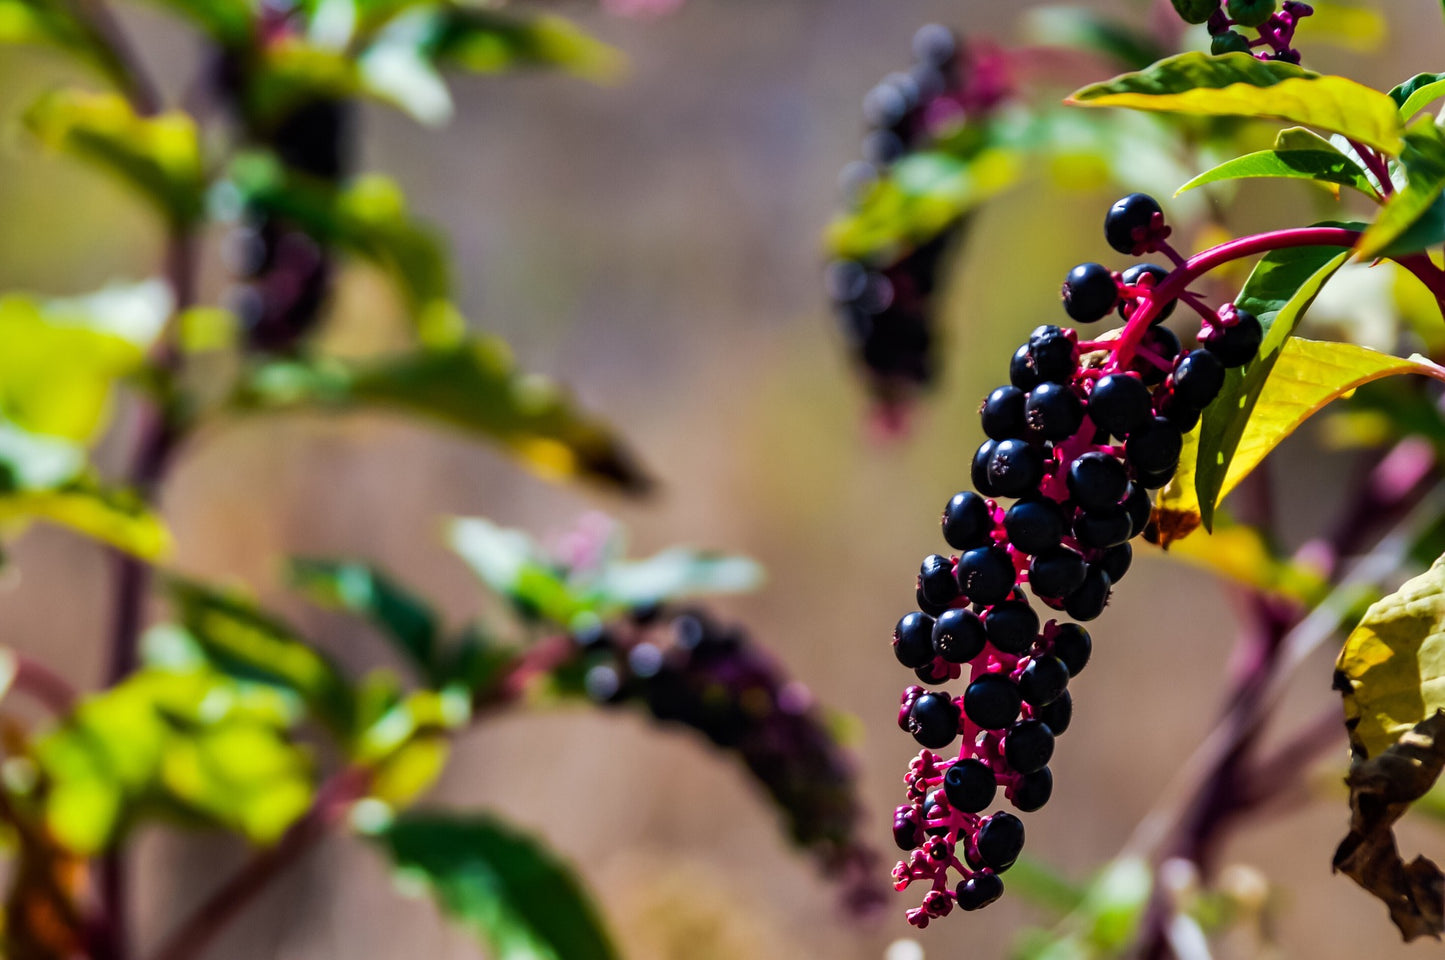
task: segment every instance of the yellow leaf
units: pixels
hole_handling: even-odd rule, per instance
[[[1221,502],[1277,446],[1309,418],[1333,400],[1348,395],[1361,385],[1396,374],[1421,374],[1445,381],[1445,368],[1417,355],[1406,359],[1351,344],[1293,339],[1287,341],[1263,388],[1234,453],[1219,493]],[[1200,523],[1200,511],[1193,478],[1199,439],[1197,429],[1186,437],[1179,472],[1161,495],[1158,505],[1162,544],[1187,535]],[[1162,536],[1165,529],[1174,531],[1173,537]]]

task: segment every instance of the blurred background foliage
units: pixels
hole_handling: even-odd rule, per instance
[[[460,541],[440,518],[483,515],[547,539],[599,502],[631,528],[642,555],[691,542],[758,558],[766,589],[719,603],[852,726],[871,823],[883,824],[906,750],[893,729],[896,689],[878,678],[889,626],[911,600],[899,577],[931,539],[933,511],[965,480],[978,398],[1002,376],[1009,345],[1058,314],[1056,280],[1098,248],[1097,213],[1112,196],[1110,172],[1156,177],[1162,194],[1205,165],[1161,156],[1136,120],[1060,161],[1023,157],[1021,176],[981,209],[939,295],[945,334],[939,388],[916,408],[908,437],[881,444],[863,425],[868,401],[853,379],[819,285],[819,233],[840,202],[829,174],[857,155],[858,101],[879,77],[905,63],[913,29],[927,19],[1007,41],[1039,28],[1042,4],[696,1],[664,20],[606,19],[587,5],[556,6],[610,47],[551,19],[525,43],[472,43],[453,23],[355,24],[369,51],[356,62],[283,45],[243,109],[262,132],[301,84],[369,97],[356,128],[359,178],[293,180],[261,156],[210,168],[213,146],[179,115],[141,127],[107,94],[55,93],[95,75],[47,51],[0,46],[0,459],[12,466],[0,517],[49,519],[168,563],[171,623],[150,633],[150,667],[34,744],[33,765],[55,783],[45,813],[55,834],[86,853],[110,837],[124,808],[225,825],[255,841],[273,840],[313,799],[312,767],[336,747],[378,770],[380,798],[404,805],[438,777],[436,808],[484,808],[547,840],[595,892],[626,956],[878,957],[899,933],[892,921],[861,927],[843,920],[834,890],[778,842],[775,815],[732,769],[630,713],[517,713],[459,733],[471,701],[446,687],[458,677],[475,693],[496,676],[482,636],[518,622],[444,549],[448,536],[521,621],[645,605],[639,569],[600,578],[613,592]],[[1028,922],[1050,927],[1052,957],[1115,946],[1149,892],[1139,863],[1112,859],[1212,722],[1232,641],[1225,583],[1151,554],[1109,612],[1069,751],[1054,768],[1066,800],[1030,821],[1031,849],[1050,853],[1022,898],[917,936],[927,953],[1003,955]],[[169,532],[131,496],[102,484],[122,474],[134,416],[108,384],[133,374],[173,304],[151,278],[165,257],[166,225],[249,210],[284,214],[348,254],[316,344],[330,359],[237,369],[221,349],[236,335],[225,314],[192,309],[182,325],[199,397],[249,414],[209,420],[184,448],[160,499]],[[1244,936],[1265,936],[1292,952],[1391,956],[1397,948],[1375,906],[1329,874],[1327,856],[1340,832],[1338,797],[1242,833],[1222,895],[1197,893],[1189,877],[1166,877],[1208,929],[1247,913]],[[392,901],[381,861],[356,847],[330,843],[269,891],[214,955],[476,954],[473,938],[435,924],[429,906]],[[8,644],[93,687],[104,675],[108,566],[86,541],[44,526],[11,543],[0,620]],[[141,944],[155,944],[245,852],[229,839],[146,828],[139,835]],[[1348,443],[1390,429],[1366,405],[1308,429],[1281,449],[1271,469],[1284,536],[1292,545],[1355,465]],[[1374,21],[1347,19],[1346,44],[1310,50],[1316,67],[1384,87],[1441,64],[1438,5],[1399,0]],[[213,41],[236,37],[236,4],[123,6],[123,21],[170,102],[196,104],[195,77],[209,68],[200,40],[162,7],[200,12]],[[1420,307],[1378,271],[1325,297],[1310,319],[1392,347]],[[420,816],[380,835],[449,910],[466,914],[469,888],[448,876],[447,846]],[[660,486],[651,502],[539,483],[456,434],[415,429],[390,413],[400,409],[498,440],[545,476],[588,475],[606,487]],[[1227,211],[1236,232],[1307,220],[1334,202],[1310,193],[1243,183]],[[733,587],[753,579],[752,568],[674,554],[669,588]],[[553,74],[461,78],[442,88],[415,51],[491,74],[516,62],[565,64],[600,86]],[[207,227],[199,302],[229,302],[224,226]],[[63,878],[73,866],[54,851],[21,840],[17,870]],[[504,851],[523,841],[490,818],[447,822],[459,834]],[[1268,562],[1247,542],[1191,558],[1221,573]],[[1313,659],[1291,695],[1303,712],[1328,688],[1330,656]],[[119,180],[40,147],[104,156],[124,172]],[[571,418],[569,400],[523,370],[568,383],[586,414]],[[1440,835],[1420,816],[1402,842],[1427,849]],[[295,725],[304,709],[332,731],[335,747]],[[306,597],[376,619],[376,629],[301,601]],[[1046,128],[1052,143],[1080,136],[1063,114]],[[336,420],[318,411],[347,401],[375,410]],[[384,570],[287,557],[384,559]],[[1300,571],[1277,571],[1283,590],[1310,589]],[[418,388],[444,369],[458,392]],[[389,668],[350,689],[335,678]],[[28,4],[0,4],[0,30]],[[398,669],[430,682],[408,693]],[[265,783],[264,795],[237,793],[237,783]],[[411,589],[439,609],[419,615]]]

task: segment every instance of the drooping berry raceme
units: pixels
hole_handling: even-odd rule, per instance
[[[900,251],[895,248],[831,262],[824,273],[827,293],[856,360],[864,370],[887,423],[913,394],[934,379],[937,349],[933,320],[933,299],[940,260],[967,227],[962,218],[944,228],[924,244]],[[841,178],[849,199],[861,199],[894,164],[912,153],[929,148],[941,138],[957,136],[968,125],[986,122],[1013,90],[1002,57],[991,50],[967,48],[950,29],[933,23],[919,30],[912,41],[914,60],[907,70],[891,73],[866,94],[862,105],[866,127],[862,158],[846,167]]]
[[[1050,323],[1037,328],[1011,358],[1008,384],[991,391],[980,409],[986,439],[972,459],[973,491],[958,492],[944,507],[941,530],[952,553],[925,557],[916,580],[919,609],[900,618],[893,633],[894,656],[919,680],[903,696],[897,721],[923,748],[906,774],[907,802],[895,812],[894,838],[907,855],[892,871],[896,889],[924,883],[929,890],[908,920],[919,927],[953,909],[975,910],[995,900],[1024,841],[1024,824],[1000,802],[1026,813],[1047,803],[1055,786],[1048,764],[1073,715],[1069,684],[1091,660],[1093,644],[1089,631],[1061,616],[1041,618],[1034,601],[1077,622],[1098,618],[1134,559],[1130,541],[1143,533],[1152,513],[1150,491],[1168,484],[1179,464],[1184,436],[1220,391],[1228,368],[1248,363],[1258,351],[1263,332],[1257,317],[1232,304],[1215,312],[1185,286],[1213,263],[1268,249],[1269,236],[1232,242],[1187,262],[1166,244],[1169,231],[1157,202],[1135,193],[1111,207],[1103,227],[1109,245],[1134,257],[1162,251],[1179,267],[1174,271],[1143,262],[1117,274],[1094,262],[1070,270],[1061,291],[1065,312],[1078,323],[1094,323],[1117,310],[1125,327],[1092,340]],[[1203,317],[1198,349],[1186,350],[1177,335],[1159,323],[1181,302]],[[1350,244],[1349,231],[1309,228],[1279,245]],[[943,753],[958,744],[954,759]]]
[[[1299,20],[1313,14],[1311,4],[1290,0],[1280,5],[1277,0],[1171,0],[1180,18],[1191,24],[1207,24],[1212,39],[1211,52],[1216,55],[1238,52],[1250,53],[1258,59],[1299,63],[1300,58],[1292,43]],[[1250,40],[1240,29],[1254,30],[1258,36]]]

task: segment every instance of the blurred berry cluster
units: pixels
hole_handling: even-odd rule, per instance
[[[933,303],[941,259],[966,226],[959,218],[920,244],[904,249],[879,250],[868,258],[836,260],[826,267],[825,288],[857,362],[867,374],[873,394],[885,411],[894,410],[934,378],[937,365]],[[914,62],[908,70],[890,74],[864,96],[863,113],[868,128],[863,141],[863,159],[850,164],[840,175],[844,192],[853,198],[863,196],[888,169],[909,155],[964,136],[1011,95],[1012,87],[1002,56],[993,50],[965,48],[951,30],[937,24],[923,27],[913,39]]]
[[[1296,0],[1286,0],[1281,7],[1275,0],[1172,0],[1174,8],[1183,19],[1192,24],[1207,24],[1212,39],[1211,52],[1217,55],[1235,52],[1247,52],[1262,60],[1274,60],[1297,64],[1301,61],[1299,53],[1292,45],[1298,21],[1314,13],[1312,5]],[[1240,29],[1253,30],[1257,36],[1252,41]]]
[[[806,687],[785,675],[778,665],[738,627],[721,625],[699,609],[667,609],[650,606],[635,610],[630,617],[608,624],[596,623],[572,634],[580,651],[584,687],[589,698],[604,705],[643,705],[655,720],[696,729],[717,746],[737,755],[785,816],[793,841],[815,853],[823,869],[843,885],[851,909],[874,907],[881,898],[871,875],[876,857],[855,837],[859,819],[855,773]]]

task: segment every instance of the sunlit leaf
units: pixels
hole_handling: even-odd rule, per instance
[[[600,482],[626,493],[641,494],[652,484],[630,451],[606,424],[579,408],[554,381],[519,371],[504,343],[494,338],[477,338],[452,348],[427,350],[371,362],[353,364],[277,362],[256,369],[239,401],[243,408],[278,410],[309,407],[339,411],[378,408],[432,420],[500,444],[526,467],[553,481],[577,478]]]
[[[455,518],[447,524],[445,535],[449,546],[456,551],[488,588],[511,601],[523,614],[566,626],[586,607],[570,585],[567,570],[543,557],[539,547],[531,537],[519,530],[503,528],[483,518]]]
[[[285,704],[262,688],[249,687],[205,668],[177,672],[144,668],[107,691],[87,697],[59,727],[36,741],[35,752],[45,783],[45,819],[51,831],[67,848],[90,854],[105,848],[129,822],[148,809],[167,812],[240,831],[258,842],[272,842],[308,807],[311,792],[309,759],[288,738],[293,719]]]
[[[1439,893],[1445,878],[1434,864],[1422,857],[1407,865],[1400,857],[1391,827],[1411,804],[1429,791],[1445,762],[1445,609],[1445,558],[1440,558],[1428,571],[1404,583],[1398,591],[1373,605],[1349,637],[1337,661],[1334,686],[1344,695],[1344,722],[1349,732],[1354,760],[1349,778],[1352,812],[1351,831],[1336,853],[1334,864],[1389,905],[1392,917],[1407,940],[1422,935],[1438,936],[1445,928]]]
[[[157,561],[169,555],[173,542],[169,531],[163,520],[137,495],[127,490],[107,489],[87,479],[78,479],[50,489],[17,489],[0,493],[0,526],[39,520],[62,526],[146,560]]]
[[[187,114],[177,111],[146,117],[139,116],[121,94],[63,89],[48,94],[36,102],[24,115],[28,127],[40,140],[52,148],[83,159],[113,173],[147,197],[172,220],[186,224],[199,219],[203,211],[206,182],[196,124]]]
[[[230,675],[250,681],[276,686],[297,693],[332,729],[346,736],[353,728],[355,708],[349,684],[336,665],[284,623],[258,609],[252,602],[173,576],[165,582],[179,622],[204,652],[209,662]]]
[[[1277,144],[1276,149],[1256,152],[1232,159],[1198,175],[1178,189],[1176,195],[1197,187],[1221,181],[1250,178],[1282,178],[1303,179],[1352,187],[1372,197],[1376,194],[1369,180],[1358,166],[1322,139],[1309,134],[1318,144],[1311,149],[1281,149]]]
[[[1388,250],[1399,253],[1410,253],[1445,240],[1445,217],[1438,217],[1431,229],[1407,247],[1400,243],[1402,237],[1423,218],[1445,191],[1445,133],[1426,116],[1410,127],[1405,136],[1405,145],[1400,161],[1406,175],[1406,185],[1388,198],[1383,209],[1357,243],[1357,256],[1367,261]]]
[[[1261,61],[1244,52],[1213,56],[1193,51],[1160,61],[1145,69],[1084,88],[1074,93],[1068,102],[1091,107],[1117,107],[1200,116],[1232,116],[1282,120],[1342,134],[1395,155],[1403,146],[1398,107],[1390,97],[1346,78],[1316,74],[1279,61]]]
[[[1208,570],[1218,575],[1256,590],[1289,599],[1307,607],[1317,605],[1329,591],[1328,583],[1319,571],[1276,555],[1260,531],[1247,525],[1233,525],[1226,527],[1217,527],[1208,538],[1185,539],[1173,545],[1170,555]],[[1178,511],[1178,506],[1164,497],[1160,503],[1161,511]]]
[[[1408,122],[1425,106],[1445,95],[1445,73],[1420,73],[1391,90],[1388,94],[1399,104],[1401,120]]]
[[[485,942],[496,960],[614,960],[617,956],[597,912],[569,867],[533,840],[485,814],[404,813],[375,838],[388,853],[404,881],[415,884],[433,896],[442,910],[455,922]]]
[[[294,558],[290,565],[290,578],[293,585],[313,601],[364,617],[379,627],[425,676],[430,676],[436,667],[439,626],[437,614],[426,602],[401,586],[377,569],[364,563],[302,558]]]
[[[494,10],[452,8],[441,19],[436,34],[429,44],[430,53],[441,66],[452,66],[477,73],[497,73],[525,67],[555,67],[584,78],[602,82],[618,79],[626,62],[617,50],[595,39],[566,19],[552,14],[537,14],[526,17]]]
[[[1252,412],[1225,468],[1215,503],[1236,487],[1275,447],[1327,404],[1376,379],[1403,374],[1420,374],[1445,381],[1445,370],[1422,357],[1402,358],[1350,344],[1313,341],[1295,338],[1287,342],[1252,408]],[[1181,512],[1190,508],[1186,498],[1169,501],[1169,508]]]
[[[111,287],[86,297],[46,300],[25,294],[9,294],[0,299],[0,415],[25,430],[78,442],[92,441],[106,425],[115,381],[141,369],[147,352],[170,311],[171,299],[163,282],[149,281],[138,284]]]
[[[1201,420],[1195,483],[1202,521],[1206,528],[1212,527],[1214,510],[1240,440],[1255,411],[1257,401],[1282,350],[1303,315],[1328,279],[1344,264],[1350,255],[1328,247],[1306,247],[1271,252],[1261,259],[1235,301],[1238,306],[1256,315],[1266,331],[1257,356],[1244,367],[1228,370],[1224,386]]]

